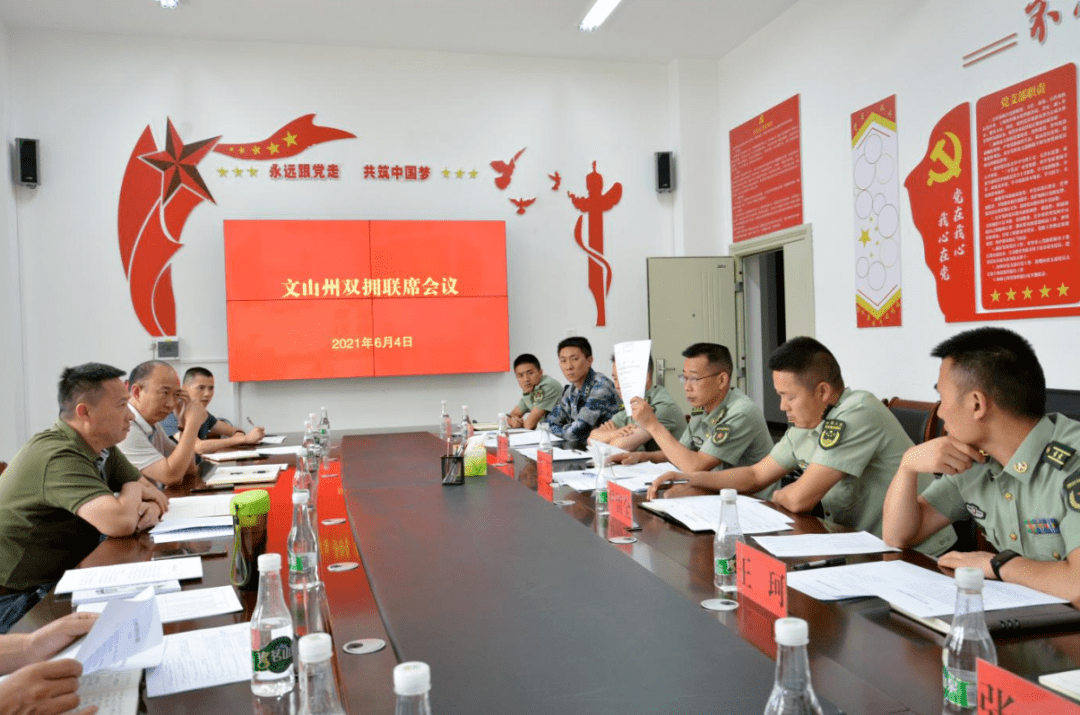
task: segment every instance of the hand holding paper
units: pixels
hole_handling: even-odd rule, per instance
[[[615,365],[620,391],[625,405],[632,398],[644,399],[645,395],[649,360],[651,347],[651,340],[642,340],[619,343],[614,346]]]

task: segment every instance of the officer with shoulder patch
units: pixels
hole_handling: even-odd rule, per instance
[[[589,436],[590,440],[604,442],[628,451],[633,451],[643,448],[647,451],[655,451],[660,449],[648,432],[633,422],[624,405],[610,420],[594,430]],[[650,354],[647,366],[645,390],[645,400],[655,413],[661,424],[676,438],[681,437],[687,426],[682,412],[665,387],[653,384],[654,361]],[[612,355],[612,380],[617,391],[621,392],[615,359]]]
[[[1024,338],[1004,328],[984,327],[960,333],[937,346],[931,354],[941,360],[937,387],[941,401],[939,412],[949,433],[907,451],[890,487],[885,505],[885,541],[901,548],[953,521],[974,518],[998,552],[950,552],[939,558],[939,566],[954,569],[963,566],[981,568],[986,577],[1018,583],[1080,604],[1080,475],[1080,423],[1058,414],[1045,414],[1045,377],[1034,351]],[[913,487],[917,474],[929,472],[943,475],[919,496]]]
[[[518,356],[513,363],[514,372],[523,396],[508,415],[508,423],[511,428],[535,429],[538,424],[554,407],[561,397],[563,388],[556,380],[544,374],[539,361],[534,355],[526,353]]]
[[[633,420],[653,438],[660,449],[654,451],[612,455],[612,462],[628,464],[649,461],[658,463],[669,461],[685,472],[751,464],[768,454],[773,444],[762,411],[741,391],[731,385],[732,361],[729,350],[723,345],[712,343],[695,343],[683,351],[684,363],[680,377],[687,400],[693,408],[693,414],[680,439],[665,427],[647,401],[636,398],[630,400]]]
[[[777,482],[789,472],[802,470],[798,477],[772,494],[771,500],[795,513],[812,512],[820,503],[825,520],[882,536],[882,506],[891,478],[911,442],[903,428],[884,404],[869,392],[846,389],[837,360],[823,344],[809,337],[796,337],[781,345],[769,359],[774,385],[791,425],[768,455],[751,466],[715,472],[701,472],[684,475],[668,473],[655,480],[650,490],[650,498],[665,482],[688,477],[690,486],[714,491],[732,487],[743,493],[755,493]],[[941,554],[955,542],[955,533],[948,522],[928,532],[917,547],[923,552]],[[681,496],[675,487],[668,496]]]

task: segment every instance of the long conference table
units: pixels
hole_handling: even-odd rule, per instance
[[[712,534],[696,534],[635,506],[636,544],[609,544],[610,518],[596,515],[590,497],[560,486],[538,493],[536,463],[515,452],[513,463],[458,486],[442,486],[438,475],[443,443],[428,432],[344,437],[319,485],[318,512],[320,546],[330,628],[336,648],[336,670],[348,713],[393,713],[392,668],[401,661],[420,660],[431,664],[435,715],[475,713],[686,713],[762,713],[774,679],[773,615],[744,597],[736,611],[706,612],[698,603],[715,595],[712,580]],[[941,653],[945,637],[891,611],[879,598],[822,603],[789,588],[788,613],[809,621],[812,682],[827,711],[863,715],[941,712]],[[143,697],[140,709],[150,713],[295,713],[295,697],[255,698],[246,682],[154,698]],[[995,639],[1000,666],[1025,677],[1080,667],[1080,633],[1026,635]],[[185,589],[228,584],[228,560],[221,542],[186,542],[157,546],[146,536],[105,540],[81,565],[87,566],[147,560],[166,549],[218,552],[205,558],[202,581],[184,582]],[[283,552],[291,518],[291,470],[285,470],[271,490],[269,551]],[[166,634],[249,621],[256,593],[242,591],[243,612],[165,625]],[[71,611],[70,600],[50,595],[12,629],[25,632]],[[381,651],[360,655],[344,653],[342,644],[371,637],[388,643]],[[792,514],[795,533],[823,533],[837,528],[811,517]],[[848,561],[900,558],[932,569],[933,562],[914,551],[852,558]],[[204,483],[191,477],[171,494],[186,494]],[[330,572],[328,564],[359,561],[358,569]],[[556,462],[556,469],[580,468],[580,463]]]

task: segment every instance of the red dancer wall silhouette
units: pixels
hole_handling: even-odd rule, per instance
[[[574,233],[576,242],[589,256],[589,286],[597,307],[597,326],[606,326],[606,296],[609,292],[612,278],[612,270],[610,265],[604,258],[604,241],[603,214],[615,206],[621,200],[622,188],[620,182],[614,182],[607,193],[603,192],[604,181],[602,175],[596,171],[596,162],[592,161],[593,170],[586,177],[587,195],[582,197],[576,196],[571,192],[567,192],[575,208],[584,213],[577,220]],[[588,245],[584,244],[582,232],[583,221],[588,216]]]

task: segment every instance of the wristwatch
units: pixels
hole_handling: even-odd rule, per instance
[[[999,581],[1003,580],[1000,573],[1000,570],[1003,565],[1012,559],[1021,556],[1017,552],[1010,550],[1006,550],[998,553],[991,558],[990,563],[992,569],[995,577]]]

